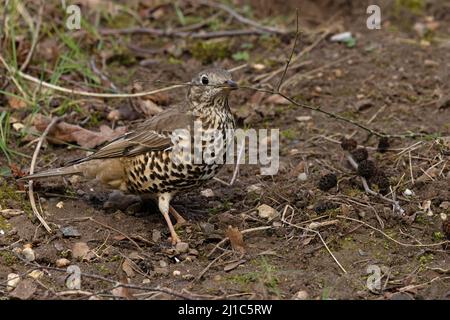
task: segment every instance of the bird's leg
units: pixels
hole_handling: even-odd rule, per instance
[[[175,226],[175,227],[183,225],[186,223],[186,219],[178,213],[174,207],[173,206],[169,206],[169,211],[173,216],[175,218],[177,222]]]
[[[171,196],[169,193],[163,193],[158,196],[158,204],[159,208],[165,219],[169,229],[171,236],[172,244],[175,244],[181,241],[177,234],[171,221],[169,216],[169,212]]]

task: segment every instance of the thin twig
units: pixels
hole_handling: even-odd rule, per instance
[[[40,137],[33,155],[30,168],[30,175],[34,174],[34,170],[36,163],[37,157],[41,148],[43,142],[45,138],[49,132],[59,119],[58,117],[55,117],[46,128]],[[38,219],[44,227],[48,233],[52,233],[51,229],[43,218],[40,214],[37,208],[34,196],[33,187],[33,180],[29,180],[29,188],[28,192],[31,205],[33,213]]]
[[[327,244],[324,240],[319,231],[313,229],[300,226],[292,223],[286,220],[283,220],[282,218],[282,222],[288,225],[308,232],[312,232],[316,234],[320,239],[322,243],[328,252],[339,267],[346,275],[347,272],[346,270],[337,259],[329,248]]]
[[[440,246],[444,244],[450,243],[448,240],[437,243],[427,244],[414,244],[404,243],[397,240],[386,234],[386,233],[379,229],[363,221],[353,218],[345,216],[339,215],[335,217],[342,219],[344,219],[356,222],[361,224],[367,227],[380,233],[387,238],[392,241],[399,245],[407,247],[431,247]]]
[[[230,186],[234,184],[235,180],[236,180],[237,174],[239,171],[239,167],[243,153],[245,146],[245,140],[242,140],[242,143],[240,147],[239,151],[235,168],[232,178],[229,184]]]
[[[32,58],[36,47],[38,42],[40,29],[41,29],[42,19],[44,8],[44,4],[40,2],[39,7],[38,18],[34,32],[32,33],[33,35],[32,44],[30,49],[24,62],[20,68],[20,71],[24,71],[26,69]]]
[[[297,8],[296,11],[296,30],[294,42],[290,55],[286,62],[285,68],[282,75],[276,88],[276,92],[280,92],[280,88],[283,82],[289,67],[291,61],[293,57],[297,44],[298,39],[300,34],[299,31],[299,13]]]
[[[144,34],[148,35],[152,35],[160,37],[175,37],[182,38],[203,39],[207,39],[227,37],[245,36],[254,35],[263,35],[269,32],[256,29],[247,29],[229,30],[206,32],[195,32],[197,33],[182,31],[166,30],[156,29],[148,27],[129,27],[131,28],[117,29],[107,29],[107,28],[98,30],[98,33],[105,36],[112,35]],[[82,32],[78,32],[75,36],[86,33],[83,30]]]
[[[260,231],[270,229],[273,227],[271,226],[260,226],[262,227],[258,227],[246,229],[241,231],[242,234],[245,234],[257,231]],[[209,257],[222,245],[226,243],[229,239],[230,238],[226,237],[223,239],[218,243],[215,246],[207,255],[207,257]]]
[[[222,10],[226,12],[231,16],[240,22],[251,26],[263,31],[276,34],[280,34],[282,35],[288,33],[287,31],[286,31],[271,27],[262,25],[241,15],[231,8],[224,4],[208,1],[200,0],[199,3],[210,7]]]

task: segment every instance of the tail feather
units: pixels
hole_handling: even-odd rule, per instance
[[[20,178],[19,180],[24,180],[39,179],[67,175],[78,174],[82,173],[78,165],[72,165],[70,166],[53,169],[48,170],[37,173]]]

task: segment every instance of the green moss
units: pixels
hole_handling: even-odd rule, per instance
[[[444,234],[441,232],[437,231],[433,233],[433,240],[437,242],[443,241],[445,238]]]
[[[396,13],[400,12],[402,10],[406,10],[410,12],[416,14],[422,14],[425,8],[425,1],[423,0],[396,0],[395,2],[394,9]]]
[[[231,52],[229,46],[227,42],[219,41],[198,41],[193,44],[189,49],[190,52],[194,58],[200,61],[204,64],[209,64],[215,61],[224,59],[231,56]]]
[[[297,132],[293,129],[287,129],[282,131],[281,132],[281,136],[284,138],[288,140],[294,140],[297,136]]]
[[[109,268],[104,265],[98,265],[97,268],[98,271],[104,275],[108,275],[112,274],[112,272]]]
[[[18,262],[18,260],[14,255],[13,253],[6,251],[0,251],[0,257],[2,260],[2,264],[6,265],[7,266],[11,266]]]
[[[431,253],[427,254],[425,254],[420,256],[419,259],[419,271],[421,271],[425,270],[427,265],[431,262],[433,261],[434,257],[435,256]]]
[[[4,208],[9,208],[11,205],[11,203],[17,203],[24,212],[28,214],[32,214],[31,206],[24,193],[18,193],[16,189],[11,185],[7,184],[7,182],[3,182],[0,186],[0,205]]]

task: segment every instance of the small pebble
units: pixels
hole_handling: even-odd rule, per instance
[[[307,291],[303,290],[299,291],[295,294],[294,299],[295,300],[305,300],[309,299],[309,295]]]
[[[202,222],[204,223],[200,223],[200,227],[201,227],[203,233],[208,234],[210,234],[214,232],[215,228],[213,224],[206,222]]]
[[[278,216],[279,214],[275,209],[265,204],[261,204],[257,209],[259,218],[260,217],[261,218],[270,220]]]
[[[77,229],[71,226],[67,226],[60,229],[64,237],[80,237],[81,235]]]
[[[29,247],[27,247],[22,250],[22,254],[26,261],[30,262],[34,261],[36,257],[35,254],[34,250]]]
[[[189,248],[189,244],[185,242],[178,242],[175,247],[176,250],[180,253],[185,253],[187,252]]]
[[[404,189],[403,195],[407,197],[410,197],[414,195],[414,192],[412,190],[408,189],[406,189],[405,191]]]
[[[307,181],[308,177],[306,173],[304,172],[300,173],[298,176],[298,180],[303,182],[306,181]]]
[[[7,291],[11,291],[14,290],[20,281],[21,280],[19,275],[14,273],[9,273],[7,277],[7,288],[6,286]]]
[[[44,273],[40,270],[33,270],[32,272],[28,273],[28,275],[27,276],[32,278],[35,279],[39,279],[43,277]]]
[[[71,262],[67,259],[63,258],[59,259],[57,259],[55,265],[59,268],[65,267],[69,265],[70,265]]]
[[[181,271],[177,270],[174,270],[173,273],[174,276],[180,276],[181,275]]]
[[[212,189],[205,189],[200,192],[202,196],[206,197],[207,198],[215,197],[213,196],[215,195]]]

